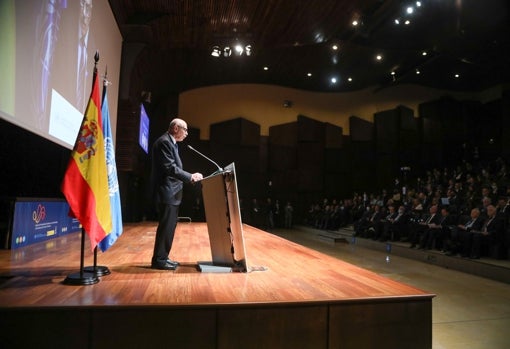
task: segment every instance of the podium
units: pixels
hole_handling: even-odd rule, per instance
[[[220,171],[216,172],[202,180],[202,193],[209,238],[212,256],[212,261],[206,262],[198,262],[199,269],[203,272],[247,272],[247,265],[242,224],[234,163],[232,163]]]

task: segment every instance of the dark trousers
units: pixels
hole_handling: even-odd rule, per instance
[[[153,256],[152,259],[152,265],[164,265],[169,256],[170,251],[173,243],[178,216],[179,205],[163,204],[158,204],[158,211],[159,221],[156,233]]]

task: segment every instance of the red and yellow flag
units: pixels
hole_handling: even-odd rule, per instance
[[[112,223],[105,150],[102,123],[99,86],[96,72],[94,72],[93,85],[92,91],[78,135],[61,185],[61,189],[69,204],[71,213],[78,219],[89,236],[92,249],[112,230]]]

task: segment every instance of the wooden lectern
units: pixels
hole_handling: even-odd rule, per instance
[[[242,223],[237,187],[235,167],[233,162],[221,171],[218,171],[202,180],[202,192],[209,237],[212,256],[212,262],[198,262],[199,268],[202,272],[247,272],[247,266]]]

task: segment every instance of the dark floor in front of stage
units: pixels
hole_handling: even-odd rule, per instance
[[[365,248],[348,242],[332,244],[323,241],[309,231],[296,229],[290,230],[276,229],[272,233],[321,252],[338,258],[349,263],[359,266],[400,282],[408,284],[437,295],[433,300],[433,349],[505,349],[510,348],[510,284],[492,280],[406,258],[399,257],[392,254]]]

